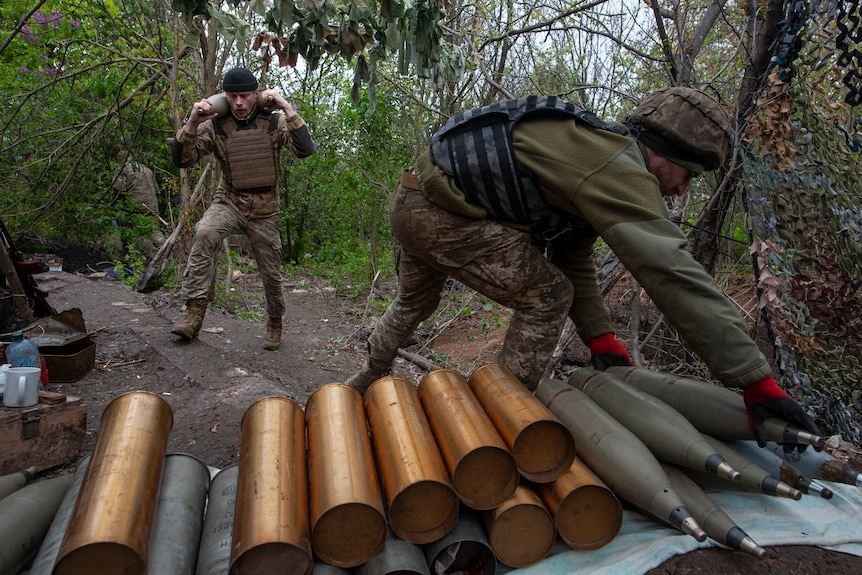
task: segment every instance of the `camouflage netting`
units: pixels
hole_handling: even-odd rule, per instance
[[[859,370],[862,353],[862,316],[859,304],[862,269],[862,158],[848,144],[833,115],[811,100],[812,87],[798,81],[790,86],[776,74],[770,77],[769,89],[761,96],[761,112],[746,133],[750,144],[743,155],[742,182],[749,201],[754,238],[751,248],[759,275],[760,304],[775,335],[776,363],[782,374],[781,384],[815,413],[824,431],[859,443],[862,408],[862,374]]]

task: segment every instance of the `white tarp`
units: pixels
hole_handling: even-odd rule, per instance
[[[832,499],[824,499],[815,495],[805,495],[798,501],[759,494],[730,491],[709,491],[710,496],[759,546],[802,545],[818,546],[862,557],[862,491],[854,486],[822,481],[817,481],[834,492]],[[617,537],[605,547],[592,551],[574,551],[559,540],[547,558],[527,568],[513,569],[498,564],[497,574],[528,575],[571,575],[588,573],[592,575],[635,575],[644,573],[676,555],[716,545],[712,540],[700,543],[690,536],[668,527],[636,511],[626,510],[622,527]],[[780,553],[780,550],[770,549],[769,553]]]

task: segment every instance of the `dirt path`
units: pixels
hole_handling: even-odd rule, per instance
[[[143,389],[163,397],[173,409],[174,423],[169,440],[169,451],[188,453],[217,468],[239,462],[240,421],[246,409],[259,398],[274,395],[289,397],[304,406],[309,395],[322,384],[344,381],[363,362],[364,346],[361,306],[336,294],[333,290],[307,283],[286,286],[285,334],[281,349],[272,353],[261,349],[264,327],[212,308],[207,315],[199,341],[183,344],[169,333],[171,323],[179,314],[180,304],[163,291],[142,295],[116,280],[59,272],[40,274],[38,284],[50,291],[49,300],[58,311],[80,308],[88,331],[96,344],[96,367],[77,382],[54,385],[51,390],[82,397],[88,406],[88,443],[84,449],[91,450],[98,436],[100,416],[109,402],[124,392]],[[764,560],[721,549],[708,549],[673,558],[650,571],[648,575],[741,574],[805,574],[862,573],[862,558],[813,547],[774,547]],[[434,341],[435,357],[448,357],[453,367],[465,373],[478,362],[490,362],[503,331],[486,335],[480,320],[466,319],[458,322]],[[399,359],[393,372],[416,383],[425,371]]]

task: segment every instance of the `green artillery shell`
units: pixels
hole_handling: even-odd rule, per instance
[[[697,470],[705,471],[736,482],[740,474],[704,440],[699,432],[683,415],[663,401],[626,383],[610,374],[581,367],[569,377],[569,384],[582,390],[609,413],[641,439],[659,460]]]
[[[700,541],[704,541],[707,535],[694,519],[653,454],[638,437],[610,415],[584,393],[560,380],[549,379],[540,383],[535,394],[564,424],[574,436],[579,456],[614,493]]]

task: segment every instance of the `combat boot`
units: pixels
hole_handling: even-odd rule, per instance
[[[368,364],[370,363],[366,361],[361,370],[352,375],[345,381],[345,385],[353,388],[363,395],[370,385],[385,375],[385,372],[389,371],[388,369],[380,370],[375,369]]]
[[[181,321],[174,326],[171,333],[179,336],[187,341],[196,338],[200,331],[204,317],[206,313],[208,302],[206,298],[198,298],[187,301],[186,305],[186,311]]]
[[[277,350],[280,346],[282,331],[282,319],[280,318],[268,318],[266,328],[266,333],[263,345],[263,348],[269,350]]]

